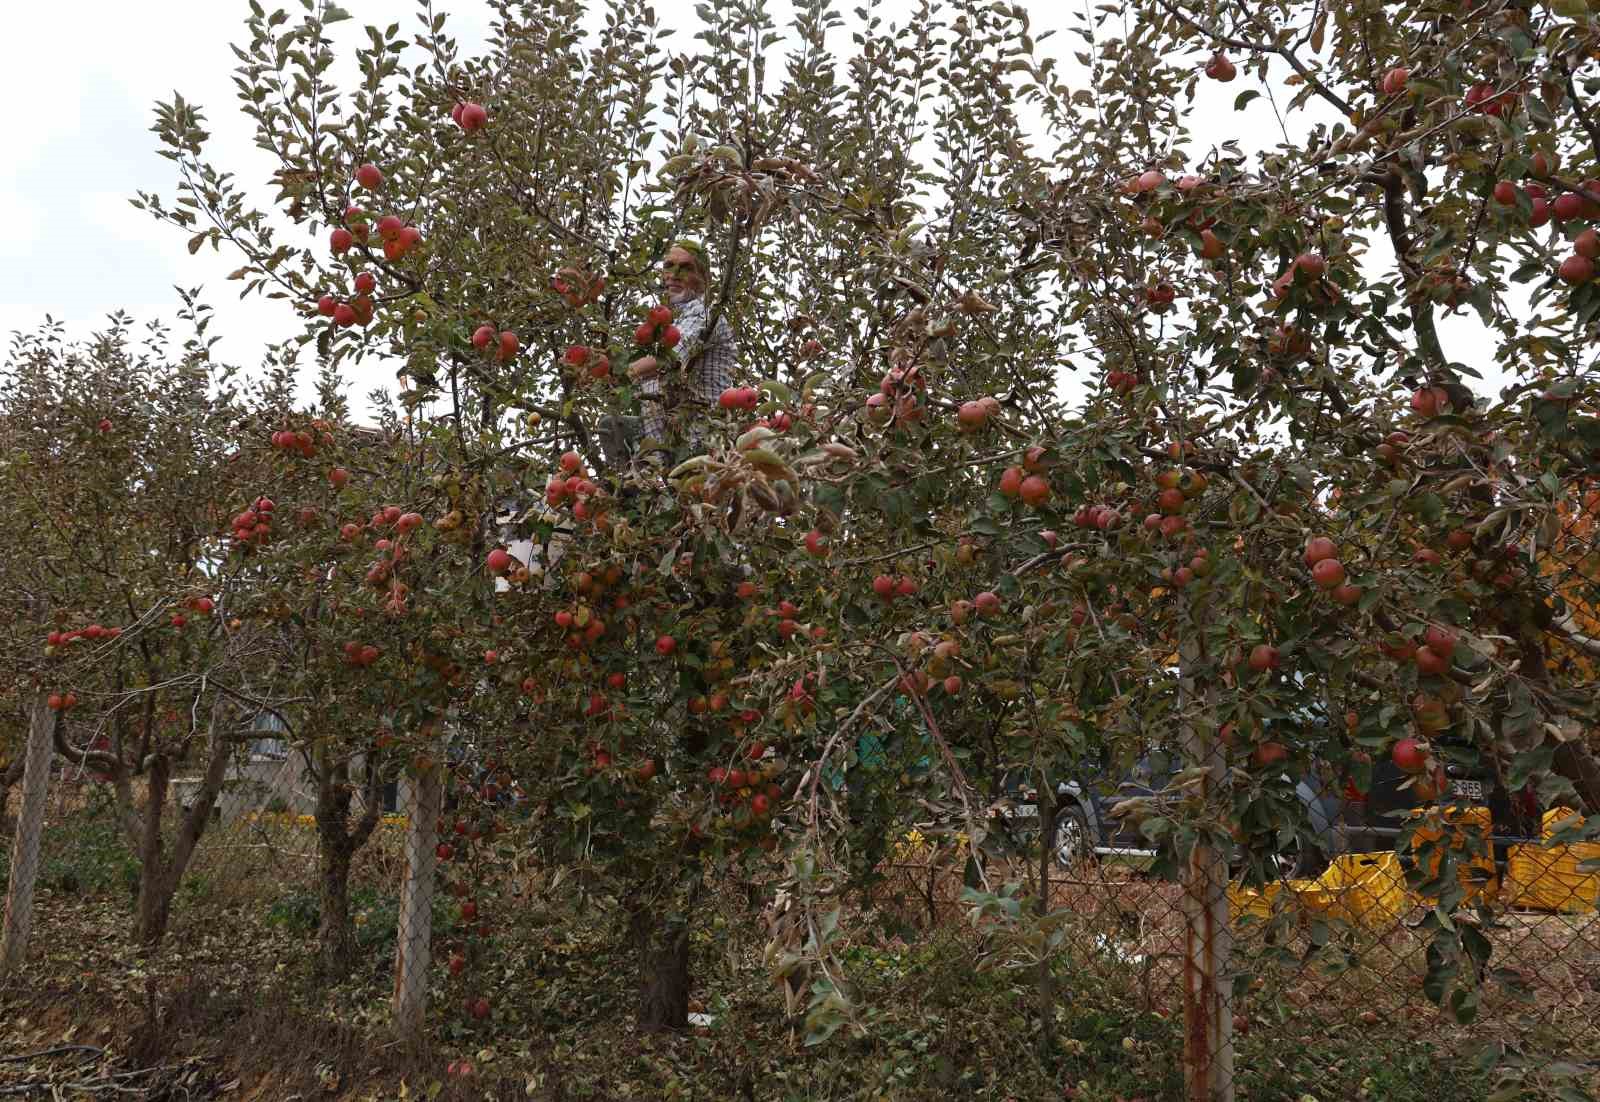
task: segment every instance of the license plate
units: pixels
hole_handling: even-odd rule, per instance
[[[1001,810],[1002,817],[1008,818],[1032,818],[1037,817],[1037,809],[1035,805],[1027,804],[1011,805]]]
[[[1468,799],[1481,801],[1484,797],[1482,782],[1473,780],[1456,780],[1451,782],[1451,793],[1456,796]]]

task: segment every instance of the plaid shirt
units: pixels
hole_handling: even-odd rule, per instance
[[[682,334],[677,349],[683,355],[694,356],[684,373],[686,386],[679,386],[676,377],[663,398],[647,396],[663,394],[663,375],[680,370],[665,366],[656,376],[641,383],[638,388],[641,399],[641,426],[644,438],[660,446],[671,446],[681,437],[696,445],[701,442],[697,414],[715,407],[722,392],[733,384],[735,357],[732,331],[726,317],[721,317],[709,338],[702,336],[710,313],[701,296],[674,305],[674,323]]]

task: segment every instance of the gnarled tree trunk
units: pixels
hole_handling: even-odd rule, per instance
[[[224,707],[220,695],[212,704],[205,743],[206,770],[193,802],[180,819],[170,850],[165,844],[162,827],[171,781],[171,760],[165,752],[151,753],[143,764],[148,786],[143,807],[136,802],[132,782],[136,772],[118,754],[80,750],[67,743],[61,722],[55,725],[55,747],[71,762],[106,772],[110,776],[122,826],[139,861],[134,942],[146,949],[155,949],[165,937],[173,898],[209,820],[224,781],[233,743],[223,729]]]
[[[685,1028],[688,1023],[688,1006],[691,981],[690,958],[690,937],[694,911],[700,892],[700,879],[696,868],[680,913],[673,913],[674,893],[669,888],[657,894],[646,893],[634,898],[628,906],[630,930],[639,970],[639,999],[636,1011],[636,1023],[641,1030],[654,1031]]]
[[[355,944],[349,906],[349,874],[354,854],[368,841],[380,818],[380,773],[372,759],[367,759],[363,814],[353,827],[348,823],[352,795],[347,762],[333,762],[326,753],[316,755],[318,795],[315,817],[319,836],[319,891],[318,966],[323,978],[335,982],[348,974],[354,962]]]
[[[690,979],[689,956],[689,926],[686,921],[672,920],[649,907],[637,907],[630,914],[630,926],[639,967],[639,1000],[636,1013],[637,1024],[641,1030],[654,1031],[685,1028],[687,1024]]]

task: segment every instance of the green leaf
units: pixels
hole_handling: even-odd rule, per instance
[[[324,26],[353,18],[349,12],[335,4],[329,3],[324,10],[323,21]]]
[[[1235,111],[1241,110],[1254,99],[1259,97],[1261,93],[1258,90],[1250,89],[1242,92],[1236,97],[1233,107]]]

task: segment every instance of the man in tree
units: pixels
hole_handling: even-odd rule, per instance
[[[735,363],[732,331],[725,317],[718,317],[709,334],[705,332],[711,315],[704,296],[711,277],[704,247],[697,241],[682,239],[675,242],[662,260],[662,283],[674,313],[673,323],[681,335],[677,347],[682,350],[681,366],[675,371],[650,354],[635,360],[628,366],[628,375],[638,388],[643,409],[637,425],[627,423],[621,427],[626,436],[617,452],[641,447],[646,456],[685,447],[692,452],[702,449],[706,440],[704,414],[715,405],[722,392],[732,384]]]

